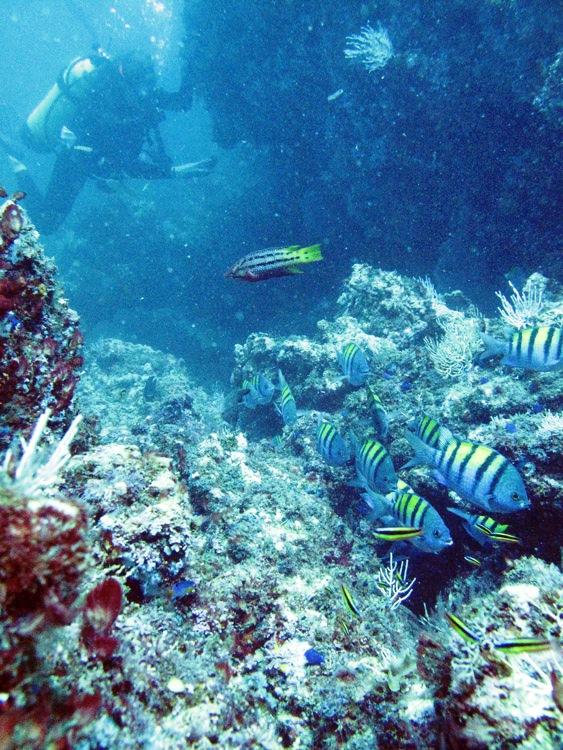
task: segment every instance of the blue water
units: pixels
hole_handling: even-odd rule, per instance
[[[114,335],[172,351],[192,363],[195,376],[223,380],[228,375],[233,344],[255,329],[279,334],[310,333],[334,299],[354,260],[414,275],[430,275],[439,291],[460,288],[487,311],[507,276],[518,281],[535,270],[561,278],[562,265],[558,250],[562,120],[556,85],[562,72],[556,56],[562,37],[562,16],[548,0],[527,3],[485,0],[404,3],[390,0],[371,6],[358,2],[212,2],[137,0],[99,3],[36,1],[24,5],[11,0],[4,3],[0,59],[4,73],[0,104],[0,131],[17,140],[20,125],[73,57],[89,54],[94,43],[113,57],[134,49],[151,54],[161,88],[171,93],[183,84],[194,92],[192,107],[167,114],[159,129],[173,164],[218,157],[214,173],[191,180],[122,178],[109,194],[88,182],[59,231],[42,237],[48,252],[56,257],[61,276],[87,336]],[[224,272],[239,256],[274,245],[323,243],[325,260],[303,276],[249,286],[222,278]],[[346,39],[369,25],[387,31],[393,54],[383,67],[370,72],[361,60],[345,58]],[[21,156],[40,185],[45,186],[53,165],[53,154],[33,152],[19,144]],[[3,180],[10,188],[14,182],[1,152]]]

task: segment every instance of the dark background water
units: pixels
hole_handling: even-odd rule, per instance
[[[283,335],[313,332],[317,318],[333,314],[339,286],[356,260],[415,275],[430,275],[439,289],[462,288],[487,311],[494,309],[494,290],[506,287],[506,274],[518,282],[533,270],[561,278],[560,230],[561,164],[563,42],[561,7],[548,1],[458,0],[365,3],[310,0],[306,2],[139,0],[91,3],[30,0],[26,5],[10,0],[3,5],[1,63],[4,74],[0,103],[0,129],[13,133],[70,60],[99,42],[113,54],[135,48],[152,52],[164,89],[175,90],[184,78],[196,93],[191,111],[170,114],[161,128],[168,152],[176,163],[218,155],[215,174],[190,181],[125,181],[116,192],[104,193],[88,185],[61,230],[45,238],[45,247],[56,257],[67,292],[82,317],[86,336],[111,335],[148,343],[184,356],[197,376],[224,379],[230,369],[232,345],[256,329]],[[297,277],[248,286],[224,279],[223,271],[239,256],[274,244],[323,242],[326,259]],[[369,23],[387,29],[395,54],[385,67],[373,72],[344,57],[345,39]],[[24,152],[26,162],[41,181],[47,177],[53,157]],[[1,181],[11,188],[8,167],[0,154]],[[330,102],[328,97],[341,88],[342,95]]]

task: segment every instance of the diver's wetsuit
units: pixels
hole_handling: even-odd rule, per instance
[[[71,148],[64,147],[58,152],[44,197],[26,168],[17,173],[18,187],[27,194],[26,207],[40,231],[47,234],[57,229],[69,213],[75,200],[88,178],[97,178],[101,181],[124,176],[154,179],[170,177],[172,162],[165,152],[158,128],[165,117],[164,110],[180,110],[186,108],[186,97],[182,92],[175,94],[153,90],[143,98],[133,99],[133,93],[117,75],[115,67],[107,61],[101,70],[97,71],[96,85],[92,87],[88,100],[80,103],[67,126],[77,138],[75,146]]]

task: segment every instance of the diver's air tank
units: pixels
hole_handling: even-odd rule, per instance
[[[23,131],[23,136],[28,146],[38,151],[47,152],[56,150],[61,144],[61,133],[63,126],[69,127],[77,107],[90,93],[92,84],[91,75],[96,67],[92,59],[82,57],[74,60],[68,65],[46,95],[30,114],[27,119]]]

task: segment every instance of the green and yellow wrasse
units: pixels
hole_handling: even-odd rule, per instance
[[[300,247],[296,245],[285,247],[276,247],[268,248],[256,253],[250,254],[237,261],[226,273],[225,277],[252,282],[302,273],[299,266],[305,264],[322,260],[321,246],[317,244],[306,247]]]
[[[453,629],[466,641],[472,643],[477,643],[480,641],[480,637],[474,632],[458,617],[452,613],[446,613],[446,616]]]
[[[530,504],[522,478],[516,468],[503,456],[495,450],[485,445],[455,438],[447,428],[440,427],[437,447],[432,447],[426,443],[417,435],[407,431],[407,439],[416,452],[415,458],[408,462],[403,468],[426,463],[434,468],[434,477],[440,482],[456,492],[462,497],[488,511],[496,511],[508,513],[528,508]]]
[[[479,567],[481,566],[481,562],[477,557],[470,555],[466,555],[465,557],[464,555],[464,560],[475,567]]]
[[[549,640],[530,637],[524,637],[493,644],[494,648],[505,653],[514,654],[535,652],[548,650],[551,648],[551,644]]]
[[[476,530],[486,535],[491,541],[509,543],[521,543],[521,540],[516,536],[508,533],[502,532],[493,532],[488,529],[488,527],[478,522],[475,526]]]
[[[342,598],[345,605],[348,610],[356,617],[361,617],[360,612],[355,603],[351,593],[345,584],[341,584],[341,588]]]
[[[473,514],[455,507],[448,507],[447,510],[463,519],[464,521],[463,525],[466,531],[478,542],[482,545],[486,544],[490,544],[495,540],[493,535],[498,535],[505,534],[508,528],[508,524],[503,524],[488,516],[480,514]]]
[[[377,539],[385,541],[400,541],[407,540],[422,536],[423,531],[421,527],[379,527],[372,533]]]
[[[501,364],[515,367],[541,371],[557,370],[563,368],[563,329],[555,326],[538,326],[521,329],[513,333],[509,341],[501,341],[481,333],[482,340],[486,347],[486,351],[479,356],[481,360],[497,355],[504,355]]]

